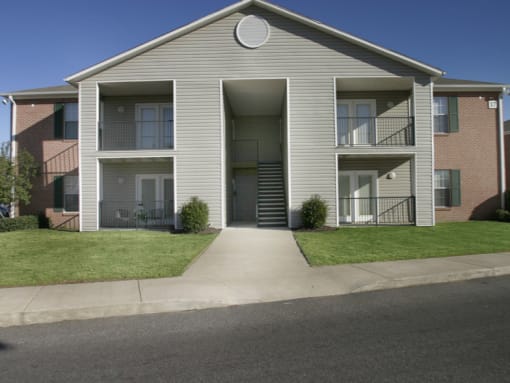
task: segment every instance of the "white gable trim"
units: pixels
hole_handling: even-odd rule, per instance
[[[106,69],[172,40],[215,21],[249,6],[254,5],[309,26],[323,32],[365,48],[399,62],[427,73],[433,76],[441,76],[445,73],[439,69],[420,62],[372,43],[295,13],[262,0],[243,0],[241,1],[168,33],[152,40],[81,71],[70,76],[64,80],[70,83],[74,84]]]

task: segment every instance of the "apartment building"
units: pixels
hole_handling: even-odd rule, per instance
[[[443,78],[443,71],[261,0],[244,0],[160,37],[66,78],[69,85],[4,93],[13,102],[13,153],[23,147],[31,151],[42,166],[42,173],[35,183],[31,205],[18,207],[21,214],[44,212],[56,226],[79,228],[84,231],[115,228],[179,226],[179,207],[195,195],[209,205],[211,226],[221,228],[236,224],[300,227],[300,203],[317,193],[329,204],[328,226],[406,224],[431,227],[437,221],[490,218],[503,199],[504,177],[502,98],[506,85]]]

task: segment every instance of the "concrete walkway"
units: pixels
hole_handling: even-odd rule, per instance
[[[190,267],[181,277],[169,278],[14,288],[0,289],[0,326],[6,326],[150,313],[178,311],[262,302],[269,302],[311,297],[346,294],[373,290],[462,280],[510,274],[510,253],[463,256],[431,259],[331,266],[311,268],[307,264],[300,252],[289,230],[275,230],[248,228],[230,228],[223,231],[208,249]]]

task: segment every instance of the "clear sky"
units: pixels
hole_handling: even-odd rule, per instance
[[[0,92],[64,84],[62,79],[78,71],[236,2],[232,0],[146,0],[142,1],[90,0],[85,1],[53,0],[4,1],[0,5]],[[493,0],[489,2],[466,0],[430,0],[426,2],[411,0],[375,0],[353,1],[315,0],[271,0],[276,4],[339,29],[447,71],[448,77],[510,84],[510,51],[508,22],[510,13],[510,0]],[[0,142],[9,140],[9,107],[0,103]],[[510,101],[505,97],[505,119],[510,119]]]

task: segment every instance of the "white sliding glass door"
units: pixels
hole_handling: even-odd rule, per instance
[[[377,171],[341,171],[338,178],[339,202],[339,223],[367,223],[375,221],[377,212]]]
[[[163,224],[169,224],[173,216],[173,177],[166,175],[157,174],[155,175],[136,175],[136,195],[140,216],[150,224],[160,223]]]
[[[342,100],[337,102],[337,145],[371,145],[376,143],[376,128],[375,124],[376,118],[376,100]]]
[[[173,148],[173,110],[171,104],[136,104],[136,137],[137,149],[156,149]]]

